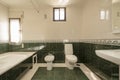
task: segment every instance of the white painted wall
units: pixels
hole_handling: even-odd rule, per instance
[[[18,13],[19,12],[21,11],[21,16],[22,14],[23,11],[24,13],[24,17],[22,21],[23,40],[56,40],[73,39],[78,39],[79,37],[79,30],[82,24],[82,9],[78,6],[72,5],[74,6],[68,6],[67,9],[67,21],[65,22],[53,22],[53,7],[49,6],[45,6],[47,5],[43,6],[39,9],[39,13],[34,9],[20,9],[14,10],[16,9],[12,9],[11,8],[9,17],[21,17],[20,14],[16,15],[18,10]],[[45,19],[44,15],[47,15],[47,19]]]
[[[1,4],[0,5],[0,43],[3,42],[8,42],[9,38],[8,35],[9,37],[8,32],[8,8]]]
[[[120,30],[120,2],[116,3],[114,3],[112,7],[113,11],[112,9],[112,18],[113,20],[112,21],[113,25],[112,23],[113,30]]]
[[[109,0],[87,0],[86,3],[83,8],[83,24],[81,30],[81,38],[84,39],[107,39],[120,38],[120,35],[118,34],[112,34],[112,24],[111,15],[111,11],[112,3],[111,2],[113,1]],[[108,10],[110,14],[110,16],[108,20],[100,20],[100,10]]]
[[[112,34],[112,26],[111,13],[111,9],[112,1],[110,0],[86,0],[85,3],[83,3],[82,7],[80,4],[76,4],[67,6],[67,21],[65,22],[53,22],[52,20],[53,16],[52,12],[54,11],[52,9],[53,7],[45,5],[40,6],[39,11],[39,13],[34,9],[29,8],[25,9],[10,9],[9,17],[22,17],[22,26],[23,40],[62,40],[67,39],[71,40],[86,39],[108,39],[119,38],[120,36],[119,34]],[[99,16],[100,12],[100,10],[109,10],[110,15],[108,20],[100,20]],[[44,15],[47,15],[47,19],[45,19]]]

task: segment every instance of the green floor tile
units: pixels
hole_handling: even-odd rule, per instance
[[[74,70],[69,70],[68,68],[62,67],[57,67],[52,69],[54,70],[49,71],[45,69],[47,68],[40,67],[34,75],[32,79],[33,80],[89,80],[79,68],[74,68]]]

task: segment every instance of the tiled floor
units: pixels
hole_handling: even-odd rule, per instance
[[[80,68],[75,67],[77,68],[74,68],[74,70],[69,70],[68,68],[62,67],[56,67],[52,69],[54,70],[49,71],[45,69],[47,68],[43,67],[39,67],[41,68],[38,68],[37,72],[35,74],[32,79],[33,80],[89,80],[80,69]]]
[[[32,79],[33,80],[32,78],[40,67],[42,67],[43,69],[43,66],[45,71],[46,69],[46,65],[47,67],[46,63],[42,64],[42,63],[38,64],[35,64],[33,68],[28,71],[20,80],[31,80]],[[88,80],[102,80],[97,76],[88,68],[82,63],[80,63],[80,67],[79,65],[76,70],[80,71],[78,70],[82,69],[80,70],[89,78],[86,80],[90,79]],[[53,63],[53,68],[59,67],[58,68],[60,67],[63,68],[64,67],[65,69],[66,65],[67,64],[61,63],[55,63],[54,65]],[[62,75],[66,73],[64,73],[59,74]],[[41,79],[33,79],[35,80],[39,80]],[[78,79],[81,80],[85,80],[83,79]],[[80,73],[79,77],[81,75]],[[60,79],[63,80],[65,79]],[[71,75],[70,73],[69,75]],[[56,80],[58,80],[57,78]],[[41,73],[42,75],[42,72]],[[40,74],[39,73],[39,75],[40,75]],[[70,78],[70,80],[71,80],[71,79]]]

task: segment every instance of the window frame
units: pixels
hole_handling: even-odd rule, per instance
[[[53,10],[53,21],[58,22],[56,21],[66,21],[66,7],[54,7]],[[62,20],[60,18],[60,14],[59,16],[59,20],[55,20],[55,10],[58,9],[59,9],[59,15],[60,13],[60,9],[64,9],[64,19]]]
[[[21,18],[9,18],[9,43],[15,45],[20,45],[22,40],[22,36],[21,23]],[[10,20],[15,20],[13,19],[18,19],[19,20],[19,24],[20,30],[19,31],[20,35],[19,42],[18,43],[14,42],[11,41],[11,31]]]

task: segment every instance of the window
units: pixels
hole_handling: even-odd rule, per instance
[[[103,20],[105,19],[105,12],[106,11],[102,10],[100,12],[100,19]]]
[[[66,21],[66,8],[62,7],[60,8],[53,8],[53,21]]]
[[[21,35],[20,24],[20,18],[11,18],[9,19],[10,23],[10,42],[13,43],[20,43],[21,39]]]
[[[109,18],[109,11],[107,10],[101,10],[100,13],[100,20],[108,20]]]

